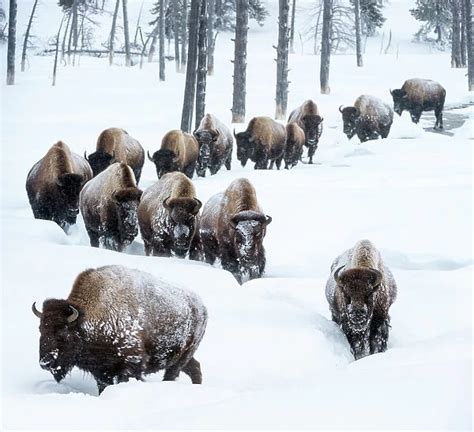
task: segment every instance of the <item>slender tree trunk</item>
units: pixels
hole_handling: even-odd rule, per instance
[[[31,28],[35,12],[38,2],[38,0],[35,0],[32,9],[29,19],[24,39],[23,46],[21,62],[21,71],[23,72],[25,71],[26,55]]]
[[[201,0],[199,21],[198,42],[198,53],[197,74],[196,97],[196,105],[195,128],[198,128],[201,120],[205,114],[206,85],[207,69],[207,51],[206,47],[207,43],[207,0]]]
[[[139,14],[137,20],[135,33],[134,40],[134,45],[136,45],[139,32],[140,24],[142,13],[144,2],[144,0],[142,0],[141,6],[140,7]]]
[[[456,68],[461,68],[461,54],[460,19],[460,15],[459,0],[450,0],[451,4],[452,18],[452,38],[451,61],[451,67]]]
[[[290,52],[292,53],[296,52],[294,50],[294,42],[295,26],[295,22],[296,4],[296,0],[292,0],[292,7],[290,33]]]
[[[120,4],[120,0],[116,0],[116,2],[112,21],[112,25],[110,34],[109,45],[109,65],[113,65],[114,53],[114,47],[115,37],[117,18]]]
[[[318,38],[320,22],[322,12],[323,8],[321,6],[318,11],[318,14],[316,23],[315,27],[314,40],[313,51],[314,55],[317,55],[319,52],[319,42]]]
[[[245,121],[246,99],[246,77],[247,55],[248,14],[249,12],[249,0],[236,0],[236,17],[234,62],[233,89],[232,123],[242,123]]]
[[[333,0],[324,0],[323,11],[322,37],[321,54],[320,77],[321,94],[330,94],[329,78],[331,47],[331,41],[330,39],[332,31],[332,16]]]
[[[159,81],[165,81],[165,15],[165,0],[160,0],[159,7]]]
[[[465,4],[466,12],[465,10],[466,28],[466,42],[467,54],[468,76],[468,87],[469,91],[474,91],[474,60],[473,41],[473,37],[472,30],[473,32],[472,17],[472,5],[471,0],[465,0]]]
[[[355,25],[356,37],[356,48],[357,66],[362,68],[363,64],[362,52],[361,39],[361,28],[360,5],[360,0],[354,0]]]
[[[195,101],[196,85],[197,59],[197,50],[200,1],[198,0],[191,0],[191,7],[189,21],[188,38],[189,38],[187,63],[186,70],[186,80],[181,123],[181,130],[185,132],[190,132],[192,127],[193,111]]]
[[[129,0],[122,0],[123,12],[124,35],[125,47],[125,64],[127,67],[131,66],[130,46],[129,31],[128,15],[127,2]]]
[[[61,53],[61,58],[63,62],[66,48],[66,40],[68,33],[70,23],[71,19],[71,14],[67,12],[68,18],[66,23],[66,27],[63,35]]]
[[[462,0],[460,1],[461,11],[461,16],[460,14],[461,20],[460,37],[461,59],[461,64],[463,68],[467,67],[466,48],[467,48],[466,41],[466,7],[465,2]]]
[[[63,14],[58,31],[56,40],[55,55],[53,70],[53,77],[52,86],[56,86],[57,66],[58,59],[59,45],[60,35],[65,16],[65,14]]]
[[[9,24],[8,37],[7,60],[7,76],[6,85],[15,85],[15,62],[16,40],[17,11],[17,0],[10,0],[9,5]]]
[[[276,106],[275,119],[283,119],[286,117],[288,94],[288,53],[289,37],[288,24],[289,4],[289,0],[279,0],[279,30],[278,35],[277,60],[276,100]]]
[[[72,43],[74,48],[73,61],[73,67],[75,64],[75,57],[77,49],[79,33],[78,28],[78,6],[79,0],[74,0],[72,7],[72,24],[71,28],[72,34]]]
[[[150,47],[150,49],[148,55],[148,63],[151,63],[153,60],[154,54],[156,50],[156,45],[158,41],[159,35],[159,28],[157,27],[156,26]],[[157,25],[158,27],[158,22]]]
[[[179,24],[180,26],[179,17],[179,5],[178,0],[173,0],[173,26],[174,40],[175,60],[175,64],[176,72],[179,72],[180,68],[180,57],[179,34]]]
[[[215,42],[214,29],[215,7],[215,0],[208,0],[208,7],[207,30],[207,48],[208,52],[207,65],[207,69],[208,75],[214,75],[214,60]]]
[[[188,7],[187,0],[182,0],[182,5],[181,28],[182,33],[181,38],[182,45],[181,46],[181,72],[184,73],[188,56],[187,53],[187,42],[188,12]]]

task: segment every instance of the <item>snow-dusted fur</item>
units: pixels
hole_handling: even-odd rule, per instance
[[[255,169],[272,169],[276,161],[277,169],[280,169],[284,154],[286,142],[286,131],[284,126],[269,117],[262,116],[252,118],[245,131],[235,134],[237,149],[237,158],[244,167],[249,159],[255,163]],[[267,165],[270,161],[270,166]]]
[[[228,171],[231,169],[233,138],[231,131],[216,117],[212,114],[206,114],[201,121],[199,127],[193,133],[199,145],[199,153],[196,171],[199,176],[204,177],[206,173],[208,167],[212,176],[216,174],[224,163]]]
[[[409,111],[411,118],[414,123],[418,123],[423,111],[434,111],[436,119],[434,128],[443,128],[443,122],[442,113],[444,106],[446,95],[446,90],[437,82],[432,80],[426,79],[413,78],[405,81],[401,89],[397,89],[390,91],[393,98],[394,106],[394,110],[397,114],[401,115],[404,110]]]
[[[125,382],[132,378],[142,380],[145,375],[165,369],[164,380],[174,380],[182,370],[191,377],[193,383],[200,384],[202,380],[200,365],[193,357],[205,332],[207,321],[207,311],[201,300],[196,294],[170,285],[148,273],[119,266],[106,266],[95,269],[88,269],[79,274],[75,281],[71,292],[66,300],[49,299],[44,302],[40,324],[40,366],[52,373],[57,382],[61,381],[75,366],[94,375],[100,393],[109,385]]]
[[[196,197],[196,193],[193,183],[182,172],[167,173],[157,182],[144,191],[138,209],[138,219],[140,230],[144,243],[146,255],[185,257],[191,250],[196,231],[197,216],[202,204]]]
[[[347,106],[339,110],[342,115],[344,132],[350,140],[356,133],[361,142],[373,139],[384,138],[388,136],[393,120],[393,110],[387,103],[376,97],[368,95],[361,95],[356,100],[353,106]]]
[[[160,149],[155,152],[152,157],[148,151],[148,159],[155,164],[158,180],[165,174],[170,172],[179,171],[184,173],[191,179],[193,176],[197,161],[199,152],[199,147],[198,143],[193,135],[177,130],[171,130],[163,136]]]
[[[322,123],[323,119],[320,114],[317,104],[311,100],[306,100],[303,104],[291,112],[288,119],[288,123],[296,122],[303,130],[305,134],[305,144],[308,148],[309,163],[313,164],[313,156],[317,149],[319,140],[322,133]]]
[[[144,149],[139,142],[128,134],[125,130],[118,128],[107,128],[99,135],[96,146],[96,151],[88,156],[84,153],[91,166],[95,177],[96,176],[114,162],[123,162],[130,166],[134,172],[137,183],[140,179],[145,157]]]
[[[356,243],[354,247],[346,251],[335,260],[331,267],[331,273],[326,286],[326,294],[333,320],[339,325],[349,341],[355,359],[359,359],[367,355],[386,351],[390,324],[389,309],[396,298],[397,292],[396,283],[390,270],[383,262],[379,252],[369,240],[363,240]]]
[[[230,271],[241,284],[251,279],[259,278],[263,275],[265,267],[265,250],[263,246],[263,239],[266,233],[266,228],[272,219],[263,213],[258,203],[253,185],[247,179],[241,178],[233,181],[224,193],[215,194],[204,206],[201,218],[200,233],[205,262],[213,264],[218,257],[224,269]]]
[[[28,174],[26,182],[26,189],[29,201],[35,218],[55,221],[63,229],[71,224],[75,224],[79,208],[79,193],[85,183],[92,178],[92,171],[87,161],[80,156],[70,151],[69,147],[64,142],[60,141],[51,147],[43,158],[34,165]]]
[[[132,242],[138,233],[137,208],[142,192],[137,187],[133,171],[127,164],[116,162],[110,166],[86,184],[80,194],[80,208],[90,240],[91,246],[108,248],[117,251],[121,251]]]
[[[303,147],[305,143],[305,135],[303,130],[297,123],[293,122],[286,125],[286,144],[284,156],[285,165],[285,169],[292,168],[297,165],[298,161],[301,159],[303,151]]]

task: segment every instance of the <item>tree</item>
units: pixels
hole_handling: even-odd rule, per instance
[[[373,36],[377,28],[381,27],[385,21],[385,19],[382,12],[383,4],[373,0],[359,0],[361,27],[361,33],[368,36]],[[355,0],[351,0],[352,3],[355,3]]]
[[[214,28],[215,6],[215,0],[208,0],[208,5],[207,28],[207,50],[208,54],[207,63],[207,70],[209,75],[213,75],[214,71],[214,60],[215,40],[217,36],[217,31],[215,35]]]
[[[356,43],[356,50],[357,66],[362,68],[363,64],[362,52],[361,41],[361,28],[360,5],[360,0],[353,0],[354,6],[355,21]]]
[[[451,67],[456,68],[463,67],[461,59],[461,15],[460,0],[448,0],[450,1],[452,16],[452,27],[451,50]]]
[[[6,85],[15,85],[15,62],[16,40],[17,11],[17,0],[9,0],[9,25],[8,36],[7,59],[7,78]]]
[[[295,23],[296,4],[296,0],[293,0],[292,3],[291,23],[290,28],[290,52],[294,54],[294,43]]]
[[[410,13],[415,17],[415,19],[423,23],[416,35],[417,39],[430,40],[429,35],[430,32],[434,32],[437,36],[436,41],[440,46],[446,43],[449,38],[452,24],[452,20],[450,4],[450,0],[416,0],[416,8],[410,9]]]
[[[55,49],[55,56],[53,70],[53,77],[52,86],[56,86],[57,66],[58,61],[59,45],[61,31],[66,14],[64,12],[63,14],[58,31],[56,38]]]
[[[182,0],[181,28],[181,73],[186,69],[187,55],[187,34],[188,22],[187,24],[188,18],[188,5],[187,0]]]
[[[468,87],[469,91],[474,91],[474,58],[472,34],[473,29],[472,26],[472,5],[471,0],[465,0],[465,5],[466,35],[467,56],[468,74]]]
[[[26,55],[32,24],[34,17],[35,11],[39,0],[35,0],[32,9],[28,23],[26,31],[24,38],[22,54],[21,61],[21,71],[23,72],[25,71]]]
[[[125,43],[125,65],[127,66],[131,66],[130,44],[129,31],[128,14],[127,1],[129,0],[122,0],[123,12],[124,35]]]
[[[321,92],[323,94],[330,94],[329,77],[330,64],[331,46],[331,40],[330,40],[332,24],[332,14],[333,0],[324,0],[323,9],[322,37],[321,48],[320,82]]]
[[[205,114],[206,85],[207,67],[207,52],[206,47],[207,43],[207,0],[201,0],[198,36],[198,55],[197,76],[196,105],[195,128],[198,128],[201,120]]]
[[[7,39],[5,35],[5,31],[7,26],[6,19],[6,15],[4,7],[3,0],[0,0],[0,42],[2,42]]]
[[[116,2],[113,16],[112,21],[112,25],[109,40],[109,65],[113,65],[114,49],[114,45],[116,28],[117,18],[119,8],[120,4],[120,0],[116,0]]]
[[[278,46],[274,47],[277,51],[277,70],[276,93],[276,106],[275,119],[283,119],[286,117],[288,94],[288,58],[289,36],[288,26],[289,10],[289,0],[279,0],[279,17],[278,21],[279,25],[278,40]]]
[[[233,88],[232,123],[243,123],[245,119],[246,85],[246,69],[247,47],[248,22],[249,12],[249,0],[236,0],[236,21],[234,45],[234,59]]]
[[[165,0],[159,0],[159,81],[165,81],[165,22]]]
[[[215,0],[215,28],[220,31],[234,31],[235,29],[237,12],[237,0]],[[249,0],[248,15],[249,19],[254,19],[261,27],[269,13],[261,2],[261,0]]]

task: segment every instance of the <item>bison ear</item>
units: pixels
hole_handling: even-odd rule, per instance
[[[202,206],[202,202],[196,198],[194,198],[195,204],[195,206],[193,210],[192,209],[192,214],[197,215]]]
[[[265,226],[269,225],[272,221],[272,217],[268,215],[265,216],[264,226]]]

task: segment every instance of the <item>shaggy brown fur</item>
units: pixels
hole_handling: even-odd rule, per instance
[[[234,134],[237,142],[237,158],[244,167],[249,159],[255,163],[255,169],[272,169],[275,163],[279,170],[284,156],[286,141],[286,131],[284,126],[269,117],[253,117],[248,125],[246,131]],[[270,160],[270,166],[267,165]]]
[[[224,193],[214,195],[206,204],[203,210],[200,227],[200,233],[205,261],[212,264],[220,257],[222,267],[232,273],[240,283],[263,276],[265,266],[265,251],[263,245],[263,239],[266,233],[266,227],[271,222],[271,218],[263,213],[257,201],[255,189],[247,179],[242,178],[233,181]]]
[[[80,207],[86,228],[90,238],[91,246],[97,247],[101,246],[113,250],[121,251],[132,242],[138,233],[137,208],[142,192],[137,186],[133,172],[129,166],[123,163],[115,163],[93,179],[85,186],[80,195]]]
[[[199,363],[193,357],[205,332],[207,321],[207,311],[200,298],[195,294],[167,284],[147,273],[120,266],[106,266],[95,269],[89,269],[79,274],[67,300],[48,299],[44,302],[42,313],[37,311],[33,303],[33,311],[40,319],[40,366],[52,373],[58,383],[75,367],[92,374],[97,383],[99,394],[109,385],[127,381],[131,378],[142,380],[145,375],[165,369],[164,380],[175,380],[181,371],[189,375],[193,383],[199,384],[203,381]]]
[[[138,210],[138,220],[144,244],[146,255],[167,256],[175,255],[184,258],[189,252],[191,258],[195,258],[195,237],[198,212],[202,204],[196,197],[196,192],[193,184],[185,175],[179,172],[167,173],[157,182],[146,190],[143,195]]]
[[[59,141],[51,147],[43,158],[34,165],[28,174],[26,182],[26,188],[30,204],[35,218],[40,219],[52,220],[63,228],[76,222],[76,217],[79,211],[78,207],[79,195],[81,189],[86,182],[92,178],[92,171],[86,160],[80,156],[71,152],[68,146],[63,142]]]
[[[296,122],[286,124],[286,147],[284,157],[285,165],[285,169],[288,169],[294,167],[302,157],[303,149],[305,142],[305,135],[303,130]]]

